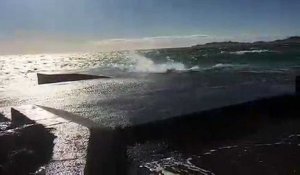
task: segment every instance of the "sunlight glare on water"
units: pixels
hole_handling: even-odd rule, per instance
[[[25,55],[10,55],[0,56],[0,68],[1,72],[0,77],[1,80],[0,85],[0,89],[19,89],[21,82],[22,88],[37,85],[36,73],[46,72],[47,73],[78,72],[98,68],[104,68],[117,69],[122,71],[135,72],[165,72],[168,70],[177,70],[181,71],[186,70],[184,63],[176,62],[170,59],[167,62],[158,64],[146,57],[133,52],[125,51],[121,51],[119,52],[88,53],[60,54],[47,54]]]

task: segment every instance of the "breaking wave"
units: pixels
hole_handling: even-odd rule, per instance
[[[136,54],[130,54],[129,57],[131,63],[128,69],[129,71],[136,72],[144,72],[163,73],[169,71],[187,71],[193,69],[197,69],[198,67],[199,66],[195,66],[191,68],[187,68],[183,63],[172,61],[174,60],[169,59],[167,62],[158,64],[156,63],[152,60],[144,56]]]
[[[236,65],[230,64],[219,63],[214,65],[210,68],[224,68],[229,67],[233,67]]]
[[[219,70],[226,69],[241,69],[247,67],[249,66],[247,65],[239,64],[219,63],[213,65],[207,66],[201,66],[195,65],[191,67],[187,66],[181,62],[177,62],[173,60],[168,58],[166,62],[162,63],[155,63],[153,60],[142,55],[137,54],[133,53],[135,54],[129,54],[127,58],[129,63],[125,68],[123,66],[123,69],[125,69],[131,72],[139,72],[158,73],[162,73],[170,71],[179,72],[201,71]]]
[[[272,51],[267,50],[263,49],[265,50],[245,50],[241,51],[229,52],[231,54],[241,55],[249,53],[259,53],[270,52]]]
[[[250,68],[249,65],[245,64],[236,64],[222,63],[218,63],[213,65],[200,69],[204,71],[223,70],[241,70],[245,69]]]

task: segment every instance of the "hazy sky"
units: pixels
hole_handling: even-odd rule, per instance
[[[294,0],[0,0],[0,52],[34,52],[38,51],[49,52],[61,51],[115,49],[185,46],[217,40],[252,40],[263,39],[267,40],[294,35],[300,35],[300,0]]]

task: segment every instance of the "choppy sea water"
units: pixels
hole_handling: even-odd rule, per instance
[[[12,88],[21,82],[24,85],[36,85],[36,79],[35,74],[38,72],[78,72],[87,71],[96,74],[108,74],[112,76],[119,76],[150,73],[163,73],[169,70],[181,72],[189,72],[194,71],[210,73],[221,72],[227,73],[228,72],[262,74],[280,74],[291,73],[296,74],[300,68],[300,53],[281,53],[265,50],[240,51],[215,53],[207,52],[186,53],[167,51],[152,50],[148,51],[141,51],[137,52],[131,51],[109,52],[103,53],[87,53],[65,54],[47,54],[25,55],[8,55],[0,56],[0,90],[10,87]]]
[[[295,77],[300,71],[300,53],[283,53],[266,50],[261,50],[226,52],[213,53],[209,51],[205,52],[201,51],[192,53],[181,51],[152,50],[148,51],[130,51],[98,53],[48,54],[26,55],[8,55],[0,56],[0,107],[28,104],[39,104],[69,111],[107,126],[116,125],[124,125],[147,122],[156,119],[163,119],[201,110],[203,106],[212,107],[218,103],[222,104],[226,101],[230,102],[226,95],[221,94],[237,94],[236,99],[246,99],[253,94],[266,87],[275,87],[259,92],[257,96],[264,94],[276,95],[277,91],[289,92],[290,88],[286,91],[285,86],[293,86]],[[133,148],[142,152],[152,151],[139,161],[141,167],[146,168],[154,173],[175,174],[181,172],[199,174],[213,174],[209,170],[203,169],[201,162],[193,162],[193,158],[200,155],[189,156],[176,152],[170,152],[163,143],[149,143],[137,145]],[[63,83],[56,85],[37,86],[36,72],[75,72],[106,75],[114,78],[99,82],[89,81],[85,82]],[[234,151],[239,152],[245,149],[241,145]],[[163,150],[158,154],[151,154],[157,149]],[[251,90],[239,91],[245,87]],[[225,150],[236,149],[234,146]],[[210,98],[216,93],[218,97]],[[218,154],[219,148],[217,152],[213,151],[209,152]],[[209,154],[203,153],[202,158]],[[129,155],[133,153],[129,148]],[[173,167],[173,171],[169,171],[170,167]]]

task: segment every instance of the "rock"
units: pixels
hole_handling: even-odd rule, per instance
[[[46,129],[42,125],[36,124],[29,125],[21,126],[20,127],[0,132],[0,174],[7,174],[18,175],[29,174],[34,172],[41,166],[49,161],[52,155],[54,136]]]
[[[8,157],[8,154],[15,149],[17,141],[21,133],[10,130],[8,131],[1,131],[0,134],[0,165],[7,161]]]
[[[4,131],[11,128],[11,122],[7,121],[8,122],[0,122],[0,132],[3,131]]]
[[[9,161],[7,162],[3,168],[3,174],[20,175],[25,174],[29,174],[30,172],[34,172],[34,170],[38,167],[36,167],[39,161],[38,159],[38,155],[32,150],[31,150],[24,148],[25,149],[16,150],[10,153],[9,157]]]

